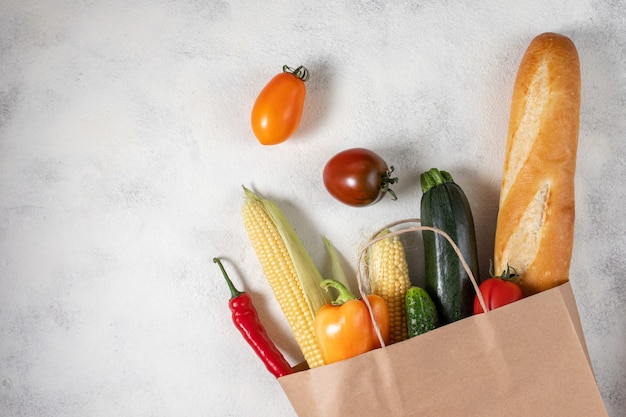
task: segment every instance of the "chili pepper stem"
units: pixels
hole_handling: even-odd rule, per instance
[[[228,285],[231,292],[231,299],[232,299],[242,294],[243,294],[243,292],[236,289],[236,288],[229,277],[224,268],[221,262],[218,258],[213,258],[214,263],[217,263]]]
[[[334,289],[338,292],[338,296],[330,303],[334,306],[341,305],[356,298],[345,285],[335,280],[331,279],[324,279],[320,284],[321,287],[328,291],[330,287]]]

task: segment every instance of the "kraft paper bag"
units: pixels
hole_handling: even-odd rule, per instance
[[[497,309],[452,323],[416,337],[339,362],[281,377],[279,381],[299,417],[359,416],[392,417],[412,416],[455,417],[526,417],[535,416],[558,417],[599,417],[608,416],[595,380],[584,338],[575,301],[570,284],[565,284]]]

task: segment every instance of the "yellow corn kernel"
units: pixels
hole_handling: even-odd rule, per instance
[[[411,284],[405,250],[400,238],[396,235],[375,243],[367,249],[367,261],[369,280],[372,293],[381,296],[388,303],[390,319],[390,342],[394,343],[408,339],[408,335],[405,305],[405,295]],[[380,237],[390,233],[390,230],[386,229],[375,237]]]
[[[244,187],[246,196],[242,211],[243,222],[262,269],[280,307],[283,312],[307,363],[310,368],[325,365],[314,332],[314,316],[321,306],[330,301],[319,285],[323,279],[293,228],[274,202],[261,198]]]

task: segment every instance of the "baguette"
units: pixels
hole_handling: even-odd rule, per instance
[[[552,288],[569,280],[569,270],[573,245],[575,212],[574,181],[579,125],[580,97],[580,65],[576,47],[568,37],[553,33],[543,33],[532,40],[522,59],[514,85],[494,246],[494,273],[498,274],[509,266],[514,269],[525,296]]]

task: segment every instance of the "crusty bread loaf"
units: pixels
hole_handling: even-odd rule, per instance
[[[536,37],[530,44],[520,64],[513,92],[494,248],[494,272],[498,275],[510,265],[520,276],[520,284],[525,294],[530,295],[553,287],[568,281],[574,233],[575,204],[574,197],[574,177],[578,139],[580,100],[580,69],[577,51],[569,37],[553,33],[545,33]]]

